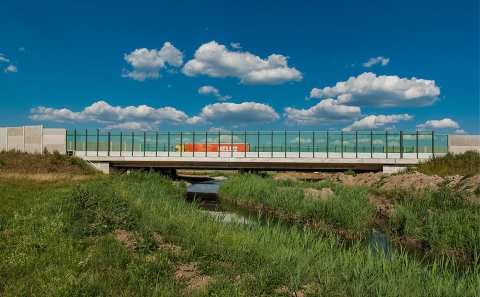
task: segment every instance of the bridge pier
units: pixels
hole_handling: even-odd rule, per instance
[[[383,173],[387,173],[391,174],[392,173],[396,173],[402,170],[404,170],[408,167],[405,165],[383,165]]]

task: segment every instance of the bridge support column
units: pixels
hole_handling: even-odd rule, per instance
[[[407,166],[405,165],[383,165],[383,173],[396,173],[407,168]]]
[[[110,163],[108,162],[89,162],[90,165],[106,174],[110,174]]]
[[[249,169],[245,168],[239,168],[238,171],[239,174],[244,174],[249,172]]]

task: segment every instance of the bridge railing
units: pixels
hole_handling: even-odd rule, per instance
[[[246,157],[269,158],[273,157],[294,158],[427,158],[437,155],[442,155],[448,152],[448,135],[440,135],[430,131],[356,131],[352,132],[336,131],[271,131],[217,132],[108,132],[96,130],[67,130],[67,151],[79,156],[139,156],[152,157],[157,156],[186,157]]]

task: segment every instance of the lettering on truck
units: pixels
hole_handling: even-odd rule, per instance
[[[220,146],[220,151],[226,152],[230,152],[231,150],[231,146]],[[233,152],[238,152],[238,147],[236,146],[233,147]]]

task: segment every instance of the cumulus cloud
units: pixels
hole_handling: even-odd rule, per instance
[[[391,130],[392,127],[386,127],[386,125],[394,123],[398,123],[399,121],[412,120],[413,116],[406,114],[395,114],[391,115],[377,115],[379,116],[371,115],[366,117],[360,120],[354,122],[350,125],[341,130],[344,131],[348,131],[381,130]]]
[[[198,89],[198,93],[204,95],[208,96],[209,95],[214,95],[218,100],[223,101],[230,99],[231,99],[231,96],[227,95],[226,96],[222,96],[219,92],[220,91],[212,86],[204,86]]]
[[[207,131],[210,132],[229,132],[231,131],[222,127],[212,127]]]
[[[18,51],[22,51],[25,52],[26,51],[24,47],[22,47],[18,49],[20,50]]]
[[[369,68],[376,64],[381,63],[382,66],[386,66],[389,62],[389,58],[385,58],[381,56],[379,56],[375,58],[370,58],[368,62],[362,64],[364,67]]]
[[[335,104],[333,99],[329,98],[321,101],[316,105],[308,109],[298,109],[287,107],[283,110],[285,111],[284,115],[287,119],[285,124],[309,125],[328,124],[346,122],[354,120],[360,116],[360,108],[355,106],[348,106],[339,104]]]
[[[415,126],[420,130],[426,130],[443,129],[447,130],[448,129],[456,129],[460,128],[459,124],[449,118],[444,118],[446,119],[438,120],[429,120],[422,124]]]
[[[244,102],[239,104],[231,103],[217,103],[205,106],[202,110],[199,116],[203,118],[208,122],[218,121],[228,123],[235,123],[243,125],[252,124],[257,124],[273,122],[279,118],[279,116],[272,107],[268,105],[254,102]]]
[[[18,71],[17,67],[11,64],[6,68],[4,69],[4,73],[10,72],[14,73],[18,72]]]
[[[183,54],[169,42],[166,42],[160,50],[152,49],[151,50],[144,48],[137,49],[129,54],[124,54],[124,59],[133,66],[133,71],[123,69],[122,73],[122,77],[129,77],[135,80],[142,81],[149,78],[154,79],[161,77],[159,72],[161,68],[166,68],[165,64],[167,63],[172,66],[179,67],[183,64]]]
[[[298,143],[300,141],[301,144],[307,144],[312,143],[312,139],[306,139],[297,137],[297,138],[294,139],[289,142],[292,143]]]
[[[104,101],[98,101],[87,107],[82,111],[76,112],[64,108],[60,109],[41,107],[31,109],[29,119],[37,121],[74,122],[85,122],[89,121],[96,122],[113,126],[121,124],[126,125],[134,125],[131,123],[141,123],[145,128],[147,124],[152,125],[159,124],[163,122],[171,124],[188,124],[196,121],[195,117],[190,118],[183,112],[171,107],[165,107],[156,109],[145,105],[121,107],[119,106],[112,106]]]
[[[336,97],[336,104],[359,106],[390,107],[419,106],[428,106],[433,104],[439,99],[440,89],[433,80],[418,79],[414,77],[410,79],[393,76],[376,76],[376,74],[369,72],[365,72],[356,77],[350,77],[346,82],[339,82],[333,87],[326,87],[322,89],[317,88],[311,89],[310,98],[319,98]]]
[[[108,126],[103,129],[105,130],[115,130],[136,131],[149,131],[154,130],[153,126],[147,123],[141,122],[127,122],[123,123],[111,125],[108,125]]]
[[[4,54],[0,53],[0,61],[3,62],[7,62],[7,63],[11,61],[9,59],[5,58]]]
[[[455,132],[455,134],[470,134],[468,132],[462,129],[457,129]]]
[[[302,75],[297,69],[288,66],[287,61],[288,57],[282,55],[274,54],[270,55],[266,60],[247,52],[230,51],[226,46],[218,44],[217,42],[212,41],[199,47],[195,53],[194,59],[187,62],[181,71],[188,76],[195,76],[199,74],[207,75],[211,77],[221,78],[228,77],[238,77],[241,84],[261,84],[272,85],[281,84],[290,81],[299,81],[303,79]]]
[[[230,46],[235,49],[241,49],[242,48],[240,44],[241,43],[232,43],[234,42],[230,43]]]

